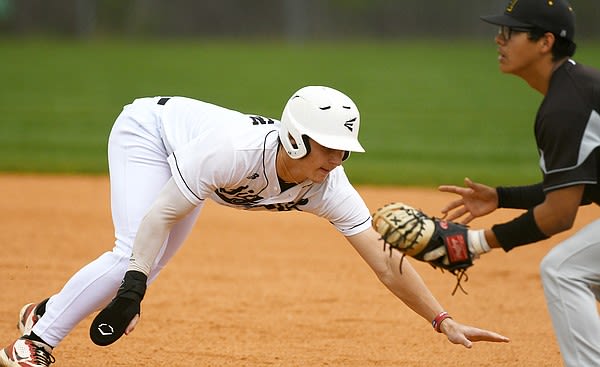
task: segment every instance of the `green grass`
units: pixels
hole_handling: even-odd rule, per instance
[[[462,182],[464,176],[492,184],[519,184],[540,179],[533,135],[533,119],[541,97],[516,77],[502,75],[497,68],[495,45],[488,41],[426,41],[314,43],[292,46],[276,42],[194,41],[93,40],[88,42],[45,39],[0,39],[3,57],[0,72],[0,171],[11,172],[107,173],[106,140],[114,119],[123,105],[140,96],[183,95],[205,100],[243,111],[278,118],[285,102],[292,92],[304,85],[319,84],[336,87],[353,97],[362,113],[361,140],[369,153],[353,154],[346,167],[351,180],[356,183],[400,185],[433,185]],[[600,67],[600,51],[593,45],[580,45],[580,62]]]

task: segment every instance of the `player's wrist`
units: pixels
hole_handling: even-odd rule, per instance
[[[147,275],[139,271],[133,270],[128,270],[125,274],[121,285],[117,292],[116,298],[123,297],[131,299],[136,301],[139,303],[141,302],[145,294],[147,286]]]
[[[452,318],[447,311],[441,311],[432,321],[432,326],[437,333],[442,333],[441,326],[444,321],[444,320],[448,319],[452,319]]]
[[[467,234],[468,240],[468,244],[470,252],[477,258],[482,254],[489,252],[491,248],[486,239],[484,230],[468,230]]]

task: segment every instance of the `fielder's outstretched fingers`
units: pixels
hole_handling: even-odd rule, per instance
[[[441,185],[438,187],[438,191],[451,193],[463,196],[466,195],[474,193],[472,188],[468,188],[452,185]]]
[[[449,203],[441,209],[442,213],[448,213],[454,209],[455,209],[461,206],[464,206],[464,202],[462,198],[453,201]]]
[[[442,209],[442,213],[444,213],[444,219],[448,221],[454,221],[470,212],[464,205],[462,199],[454,202],[447,206]]]

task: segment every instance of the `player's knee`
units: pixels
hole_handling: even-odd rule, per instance
[[[551,250],[542,260],[540,264],[540,275],[542,279],[542,282],[547,283],[551,281],[555,281],[559,275],[560,269],[560,265],[561,261]]]
[[[548,253],[542,260],[540,264],[540,273],[541,279],[545,286],[552,286],[550,285],[568,287],[577,281],[572,275],[576,273],[575,269],[578,265],[569,261],[569,255],[561,250],[560,246],[557,246]]]
[[[104,273],[108,276],[114,278],[119,284],[126,271],[129,264],[130,256],[120,252],[114,251],[109,251],[101,255],[98,259],[102,268]]]

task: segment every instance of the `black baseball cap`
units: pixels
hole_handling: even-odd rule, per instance
[[[486,22],[496,25],[502,26],[526,28],[537,28],[554,34],[570,41],[573,41],[575,30],[575,17],[573,9],[566,0],[510,0],[503,14],[498,15],[482,16],[481,19]]]

